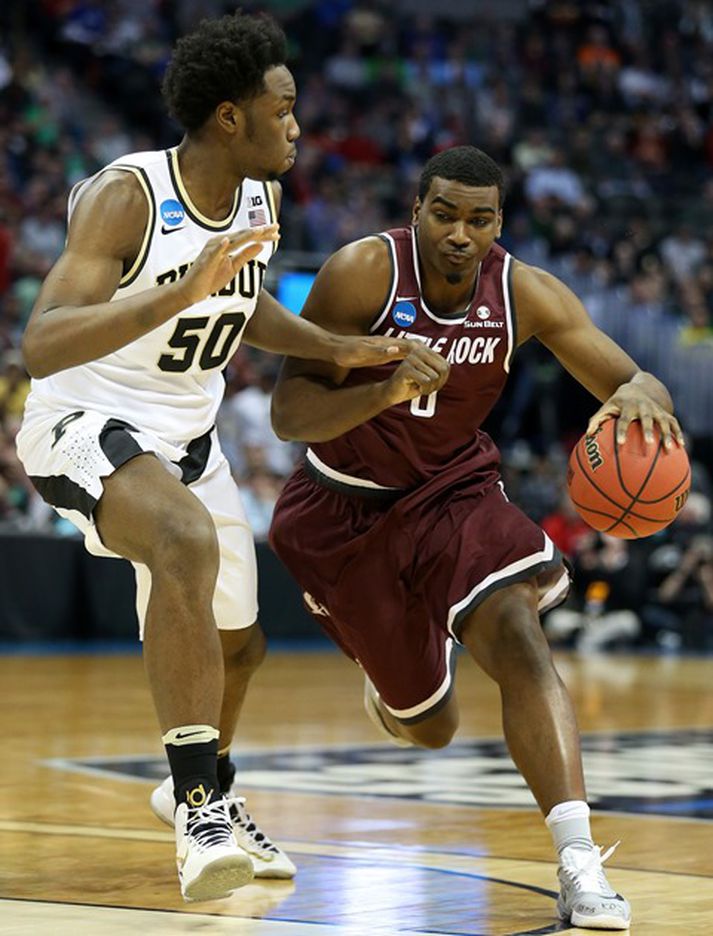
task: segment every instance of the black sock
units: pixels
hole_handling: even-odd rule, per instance
[[[229,752],[218,756],[217,765],[217,774],[221,793],[226,794],[230,791],[235,775],[236,769],[230,758]]]
[[[217,771],[217,761],[218,739],[215,729],[201,730],[204,726],[185,726],[171,731],[163,738],[173,778],[176,805],[185,802],[194,807],[205,805],[212,793],[212,800],[216,799],[220,792]]]

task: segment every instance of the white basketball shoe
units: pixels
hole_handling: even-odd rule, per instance
[[[610,887],[601,865],[613,854],[618,842],[602,855],[600,847],[594,847],[591,851],[567,846],[561,853],[558,874],[561,890],[556,909],[561,919],[569,922],[574,926],[583,928],[625,930],[629,928],[631,920],[631,910],[628,901]]]
[[[250,882],[254,876],[252,863],[248,855],[238,846],[234,837],[228,802],[222,798],[211,803],[209,794],[208,800],[204,805],[192,807],[185,803],[180,803],[175,812],[176,856],[179,880],[182,894],[186,901],[204,901],[226,898],[236,889]]]
[[[382,716],[378,703],[380,697],[376,688],[369,678],[365,675],[363,703],[367,715],[382,736],[386,738],[393,744],[400,747],[413,747],[413,743],[406,739],[396,735],[388,728]]]
[[[234,785],[224,801],[228,806],[234,837],[238,846],[251,860],[255,878],[292,879],[296,873],[296,867],[287,855],[267,837],[255,823],[245,808],[245,798],[233,795]],[[162,784],[153,790],[150,799],[150,805],[156,817],[169,825],[174,825],[174,814],[176,810],[172,777],[170,775]]]

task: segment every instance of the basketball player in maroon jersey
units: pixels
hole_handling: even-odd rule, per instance
[[[273,398],[273,425],[281,438],[310,442],[304,462],[290,478],[278,502],[271,532],[271,544],[302,587],[306,604],[323,628],[366,672],[365,708],[374,722],[396,744],[438,748],[450,743],[459,722],[453,683],[452,648],[460,642],[501,689],[505,738],[512,756],[542,810],[559,856],[559,915],[580,927],[625,929],[629,926],[630,905],[609,886],[601,866],[605,858],[591,838],[578,734],[572,703],[555,669],[538,615],[565,598],[570,578],[557,549],[541,529],[507,499],[500,478],[498,449],[480,427],[502,392],[516,347],[536,336],[583,385],[605,403],[589,424],[590,431],[610,415],[618,415],[621,441],[631,420],[640,420],[649,439],[657,422],[668,445],[683,442],[667,389],[594,326],[578,299],[555,277],[515,260],[495,242],[502,229],[503,174],[489,156],[472,147],[459,147],[434,156],[424,168],[410,226],[359,240],[334,254],[318,274],[302,315],[337,333],[409,337],[415,349],[400,365],[347,370],[327,364],[287,358]]]

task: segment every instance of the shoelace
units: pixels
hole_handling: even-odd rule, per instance
[[[608,894],[613,893],[604,874],[602,865],[611,857],[621,842],[619,840],[602,854],[600,846],[594,846],[588,858],[580,865],[570,859],[570,855],[566,855],[563,864],[563,868],[570,876],[576,889],[581,892],[604,892]]]
[[[227,800],[221,798],[213,802],[209,802],[201,807],[188,808],[186,832],[196,844],[204,849],[217,845],[234,845],[234,839]]]
[[[278,849],[265,834],[258,828],[245,808],[245,797],[227,797],[225,801],[229,806],[231,816],[240,833],[248,837],[258,851],[266,851],[277,853]]]

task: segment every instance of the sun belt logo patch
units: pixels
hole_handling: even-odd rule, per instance
[[[476,310],[476,314],[480,320],[484,320],[489,318],[491,313],[489,308],[484,305],[480,305]]]
[[[417,315],[415,307],[413,303],[405,301],[401,301],[396,303],[391,312],[392,317],[396,324],[402,328],[407,328],[412,326],[416,320]]]
[[[185,218],[185,211],[183,205],[178,201],[174,199],[165,199],[160,206],[160,215],[165,226],[174,227],[182,223]]]

